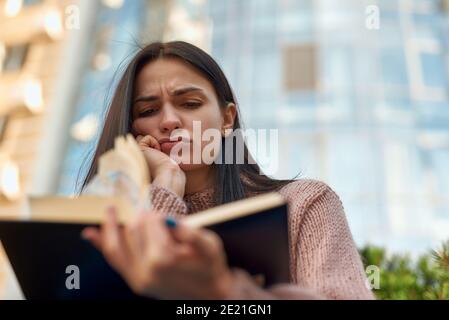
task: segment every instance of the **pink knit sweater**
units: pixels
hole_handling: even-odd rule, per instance
[[[366,285],[366,279],[362,264],[347,223],[342,204],[335,192],[324,183],[312,180],[298,180],[283,187],[280,192],[287,200],[289,204],[290,253],[291,263],[290,268],[292,283],[276,285],[268,289],[263,289],[257,286],[250,276],[242,270],[233,270],[237,279],[232,299],[373,299],[373,295]],[[179,218],[214,206],[213,189],[207,189],[200,192],[187,195],[182,199],[172,192],[166,189],[158,187],[152,187],[152,201],[155,208],[168,215],[175,216]]]

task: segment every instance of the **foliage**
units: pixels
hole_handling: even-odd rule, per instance
[[[369,245],[359,250],[365,267],[372,265],[379,267],[380,275],[379,289],[372,289],[378,299],[410,300],[408,299],[424,300],[449,299],[449,241],[445,241],[440,248],[431,252],[425,254],[416,259],[411,259],[409,255],[405,254],[394,254],[389,256],[383,248]]]

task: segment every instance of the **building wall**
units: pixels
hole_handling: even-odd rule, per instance
[[[52,141],[48,141],[48,131],[53,124],[51,118],[56,109],[70,111],[70,106],[55,105],[61,98],[61,82],[65,80],[63,76],[67,68],[66,53],[69,42],[73,40],[73,35],[83,30],[67,21],[80,7],[80,2],[76,0],[8,1],[4,0],[0,2],[0,45],[3,49],[4,55],[0,55],[0,90],[2,94],[0,101],[0,117],[3,121],[0,138],[0,167],[2,160],[8,159],[18,166],[20,192],[17,198],[11,199],[0,193],[0,216],[13,216],[20,213],[25,194],[36,194],[43,190],[46,183],[46,177],[38,177],[42,165],[38,161],[53,151],[50,145]],[[22,104],[18,104],[13,108],[7,108],[13,98],[12,92],[20,86],[24,75],[31,77],[41,84],[42,102],[39,110],[30,111]],[[0,249],[0,293],[7,283],[14,285],[4,252]],[[17,12],[8,14],[7,9],[8,5],[13,7],[22,2],[22,7]],[[56,34],[50,33],[43,26],[43,20],[51,24],[47,27],[54,31],[60,30]],[[52,19],[46,15],[53,11]]]

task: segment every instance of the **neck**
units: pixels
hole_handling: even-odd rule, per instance
[[[200,168],[196,170],[188,171],[185,172],[186,177],[185,194],[189,194],[201,191],[205,189],[213,186],[215,179],[213,167],[210,165],[205,168]]]

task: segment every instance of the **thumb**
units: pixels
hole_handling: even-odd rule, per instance
[[[221,240],[217,234],[211,231],[205,229],[188,226],[178,221],[174,221],[172,217],[166,218],[166,223],[171,230],[171,234],[175,241],[186,244],[190,244],[202,254],[209,256],[217,254],[217,250],[222,249],[222,244]]]

